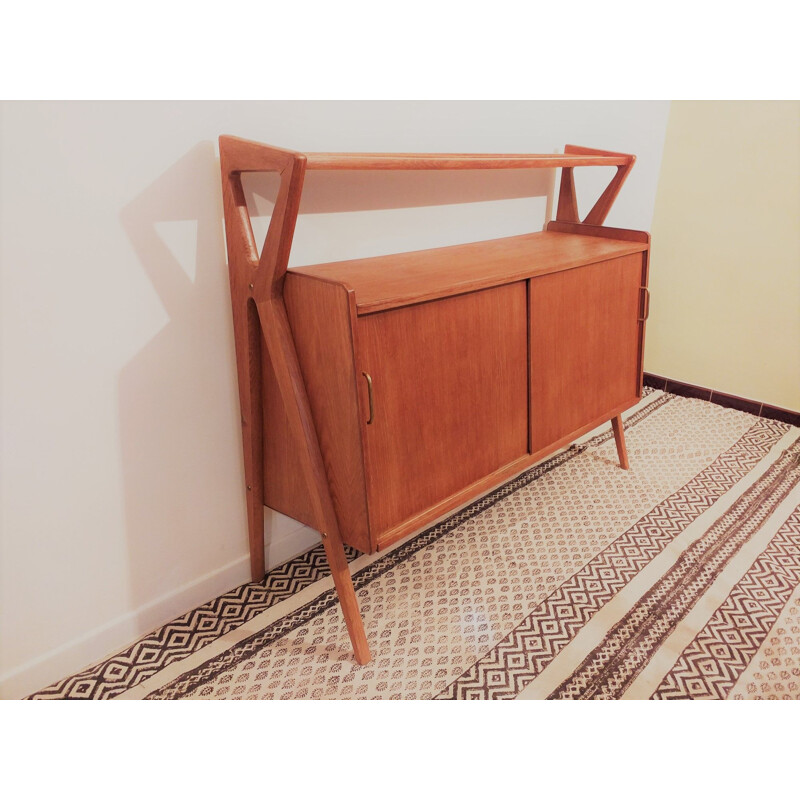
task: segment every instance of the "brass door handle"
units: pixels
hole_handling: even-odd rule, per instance
[[[369,418],[367,419],[366,424],[372,424],[374,417],[373,387],[372,377],[367,373],[362,371],[362,375],[366,378],[368,391],[369,411]]]
[[[640,287],[640,289],[643,289],[645,293],[644,307],[644,311],[643,316],[639,317],[638,322],[644,322],[648,319],[649,315],[650,307],[650,293],[648,287]]]

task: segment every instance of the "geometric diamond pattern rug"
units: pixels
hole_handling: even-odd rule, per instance
[[[372,655],[367,666],[355,662],[321,546],[270,572],[262,583],[243,585],[150,634],[115,656],[31,695],[35,699],[721,699],[800,698],[800,428],[700,401],[650,390],[624,418],[631,470],[620,470],[610,426],[601,428],[444,519],[377,555],[347,554]]]

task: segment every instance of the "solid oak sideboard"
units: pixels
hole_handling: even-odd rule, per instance
[[[601,226],[635,159],[630,155],[566,146],[564,155],[412,154],[302,154],[223,135],[219,141],[242,422],[252,578],[260,581],[265,573],[263,521],[264,504],[320,531],[358,663],[368,663],[370,655],[342,543],[367,553],[376,552],[484,492],[599,425],[611,420],[621,467],[628,468],[621,414],[641,398],[644,331],[649,308],[648,277],[649,234]],[[542,232],[416,252],[287,269],[305,169],[517,169],[562,168],[557,217]],[[263,251],[259,258],[241,184],[242,171],[278,171],[281,183]],[[572,171],[578,166],[616,165],[616,175],[583,222],[579,221]]]

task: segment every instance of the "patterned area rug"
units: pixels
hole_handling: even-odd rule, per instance
[[[32,698],[211,699],[431,699],[800,698],[800,428],[660,391],[650,391],[624,418],[631,470],[620,470],[610,426],[588,436],[430,528],[373,557],[348,553],[373,659],[367,666],[356,665],[320,546],[270,573],[261,584],[246,584],[152,633],[116,656],[34,694]]]

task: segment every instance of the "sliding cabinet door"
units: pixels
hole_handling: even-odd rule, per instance
[[[531,452],[536,453],[559,442],[566,443],[570,437],[593,423],[599,424],[635,403],[640,395],[640,349],[643,327],[639,319],[644,270],[643,255],[639,253],[535,278],[530,280],[530,308]]]
[[[360,377],[370,525],[374,537],[436,504],[528,452],[527,319],[526,282],[518,283],[362,316],[357,325]]]

